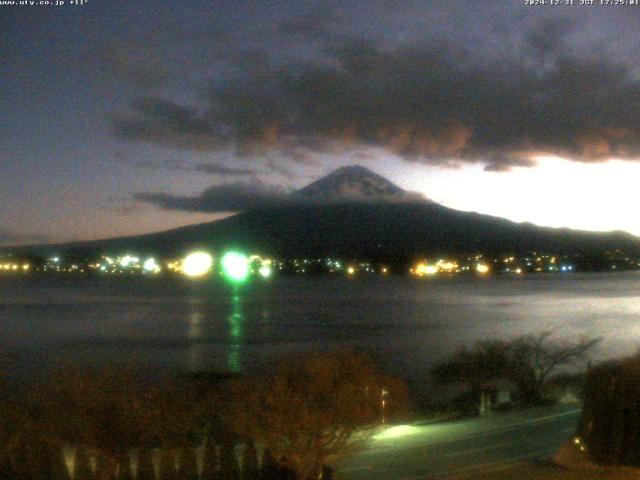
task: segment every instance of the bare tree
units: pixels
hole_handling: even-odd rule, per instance
[[[546,381],[563,366],[576,366],[585,362],[601,340],[597,338],[583,337],[573,341],[565,339],[554,339],[548,330],[536,334],[522,336],[510,341],[488,340],[477,342],[472,349],[463,348],[454,353],[452,357],[435,365],[431,371],[434,381],[443,385],[460,383],[467,385],[477,399],[486,391],[494,387],[497,381],[504,379],[512,382],[517,389],[520,400],[526,404],[535,404],[544,400],[543,387]]]
[[[543,400],[543,386],[550,376],[564,366],[585,366],[595,347],[600,343],[601,339],[584,336],[574,341],[563,339],[553,339],[551,331],[544,331],[537,334],[523,336],[516,339],[510,344],[511,356],[509,372],[509,379],[513,381],[518,389],[521,399],[526,403],[534,404]]]
[[[264,445],[271,453],[279,464],[293,470],[299,480],[318,479],[325,463],[346,452],[352,436],[356,430],[379,424],[384,415],[392,415],[406,408],[407,396],[405,387],[396,380],[379,373],[365,355],[349,351],[311,354],[282,363],[274,374],[266,380],[236,382],[227,395],[225,417],[236,431],[247,436]]]
[[[459,383],[467,385],[477,399],[488,389],[492,388],[495,382],[506,377],[508,372],[510,357],[510,346],[507,342],[494,340],[484,340],[476,343],[471,349],[464,347],[456,351],[452,357],[434,365],[431,370],[432,377],[437,384],[444,385]]]

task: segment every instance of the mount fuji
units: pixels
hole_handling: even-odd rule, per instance
[[[408,192],[402,189],[383,177],[362,166],[349,166],[340,168],[320,179],[293,193],[292,196],[301,200],[301,202],[308,201],[315,203],[398,203],[417,202],[424,202],[428,200],[418,193]]]
[[[640,253],[640,238],[621,232],[602,233],[541,227],[528,223],[516,223],[505,219],[477,213],[455,210],[433,202],[418,194],[406,191],[364,167],[355,166],[341,168],[301,189],[287,195],[275,206],[251,209],[221,220],[145,235],[50,246],[15,247],[13,251],[72,253],[78,255],[110,252],[114,254],[130,251],[160,255],[182,255],[195,248],[203,248],[218,252],[231,248],[285,257],[307,256],[316,258],[324,256],[403,262],[421,255],[526,253],[536,251],[564,254],[597,254],[608,250],[623,249],[631,253]]]

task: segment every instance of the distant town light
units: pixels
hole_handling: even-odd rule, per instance
[[[119,262],[121,266],[125,268],[131,265],[131,264],[138,263],[140,258],[129,255],[126,255],[120,259]]]
[[[425,262],[420,262],[422,263],[417,264],[415,268],[415,274],[419,276],[434,275],[438,273],[439,269],[438,265],[430,265]]]
[[[348,275],[354,275],[355,273],[355,268],[353,266],[349,266],[347,270]]]
[[[155,258],[149,258],[144,262],[143,267],[143,269],[147,272],[153,273],[157,273],[161,271],[160,267],[156,261]]]
[[[197,277],[202,276],[209,272],[213,263],[213,259],[211,255],[206,252],[199,251],[189,254],[184,260],[182,264],[182,270],[184,274],[190,277]]]
[[[442,270],[446,272],[451,272],[456,271],[459,267],[457,263],[458,262],[447,260],[439,260],[437,264],[438,269]]]
[[[262,265],[259,270],[259,274],[263,277],[266,278],[270,277],[272,272],[271,267],[270,267],[267,265]]]
[[[478,263],[476,266],[476,270],[478,273],[485,274],[489,272],[489,270],[490,270],[488,265],[482,263]]]
[[[237,281],[245,280],[249,273],[249,262],[247,257],[243,254],[236,252],[227,252],[222,259],[222,265],[224,273],[230,280]]]

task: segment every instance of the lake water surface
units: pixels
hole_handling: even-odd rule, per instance
[[[153,373],[211,368],[234,371],[256,371],[282,355],[310,349],[356,346],[369,348],[389,369],[417,386],[424,382],[430,365],[459,347],[484,338],[506,338],[551,328],[558,337],[574,338],[583,334],[604,337],[599,353],[603,358],[632,353],[640,346],[640,272],[596,274],[571,274],[442,278],[423,280],[396,277],[338,278],[276,278],[270,281],[256,281],[234,288],[219,280],[197,281],[131,277],[48,278],[44,277],[0,277],[0,368],[23,379],[70,361],[86,363],[133,362],[147,367]]]

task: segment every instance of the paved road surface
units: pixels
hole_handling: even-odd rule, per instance
[[[571,438],[576,428],[580,411],[574,407],[558,407],[531,410],[476,419],[438,424],[417,424],[393,427],[374,437],[363,451],[336,466],[337,478],[341,480],[399,480],[444,479],[502,470],[524,461],[551,457],[564,442]]]

